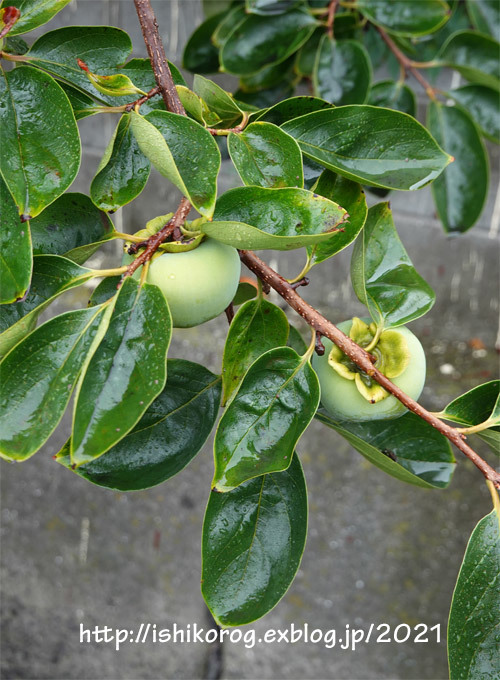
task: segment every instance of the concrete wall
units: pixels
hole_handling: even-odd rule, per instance
[[[201,524],[212,473],[212,455],[209,443],[190,466],[171,481],[147,491],[122,495],[96,487],[57,465],[51,458],[68,435],[68,417],[42,451],[21,466],[2,462],[2,677],[9,679],[143,679],[216,677],[221,652],[204,644],[128,644],[117,652],[112,645],[79,644],[79,624],[136,628],[144,621],[163,627],[211,624],[199,592]],[[313,628],[369,627],[370,623],[441,625],[441,643],[367,644],[349,652],[306,643],[263,645],[247,650],[243,644],[222,646],[222,678],[331,678],[349,680],[393,678],[447,678],[445,628],[452,590],[469,534],[476,522],[491,508],[481,475],[457,452],[457,472],[447,491],[424,491],[396,481],[368,464],[341,437],[314,422],[301,441],[299,451],[306,473],[310,505],[309,537],[299,574],[283,601],[263,620],[255,624],[258,638],[267,629],[307,623]],[[428,382],[421,401],[434,411],[468,388],[497,376],[498,274],[498,157],[495,150],[490,199],[478,226],[460,238],[445,237],[436,218],[429,189],[390,196],[402,240],[417,268],[437,291],[435,309],[411,326],[424,342],[429,362]],[[318,268],[303,296],[335,322],[363,312],[351,289],[348,276],[351,248]],[[111,24],[123,27],[132,36],[136,56],[146,56],[131,1],[78,0],[63,10],[48,28],[71,24]],[[190,330],[175,332],[171,356],[190,358],[219,372],[226,327],[224,318]],[[168,56],[178,63],[187,36],[201,18],[200,2],[155,1],[155,5]],[[154,171],[145,193],[113,218],[120,230],[135,231],[151,218],[175,207],[178,196]],[[86,192],[116,120],[104,115],[79,123],[87,153],[74,189]],[[299,271],[301,254],[272,255],[270,260],[286,276]],[[237,182],[235,173],[226,163],[221,177],[221,190]],[[85,305],[89,291],[79,289],[70,300]]]

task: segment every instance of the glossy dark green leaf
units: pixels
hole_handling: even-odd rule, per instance
[[[184,116],[164,111],[153,111],[145,118],[138,114],[132,113],[132,130],[137,140],[140,149],[160,173],[168,179],[187,197],[199,213],[208,218],[212,217],[216,199],[217,187],[217,178],[221,161],[221,157],[217,144],[211,134],[199,124]]]
[[[215,471],[212,485],[218,491],[226,492],[257,476],[286,469],[289,465],[297,442],[315,414],[319,401],[319,383],[316,374],[305,357],[301,357],[290,347],[281,347],[271,350],[259,357],[247,371],[239,389],[227,408],[219,423],[214,443]]]
[[[294,67],[295,58],[292,56],[282,63],[276,64],[263,68],[257,73],[240,79],[239,86],[242,91],[251,93],[266,89],[272,88],[287,83],[292,83],[295,78]]]
[[[107,307],[103,306],[67,312],[50,320],[32,332],[6,355],[0,364],[0,456],[10,460],[23,460],[31,456],[44,444],[59,422],[69,401],[76,381],[87,356],[91,356],[105,329],[108,318]]]
[[[333,419],[325,410],[319,408],[316,418],[339,433],[360,453],[370,462],[383,471],[401,481],[424,488],[446,488],[451,480],[455,466],[455,462],[449,441],[429,424],[413,413],[409,412],[394,420],[382,420],[360,423],[350,422]]]
[[[212,36],[211,42],[218,48],[221,48],[231,34],[247,17],[243,4],[235,4],[225,15],[217,27]]]
[[[483,135],[495,143],[500,144],[500,122],[499,95],[497,91],[482,85],[467,85],[451,91],[448,94],[466,110],[480,129]]]
[[[201,228],[205,234],[236,248],[289,250],[331,239],[340,238],[343,232],[338,231],[345,220],[346,211],[331,201],[306,190],[293,188],[272,189],[256,187],[242,187],[229,190],[218,199],[213,222],[202,223]]]
[[[372,22],[387,29],[391,33],[403,36],[419,36],[428,34],[437,30],[446,23],[451,13],[449,5],[442,0],[419,0],[415,2],[408,2],[408,0],[357,0],[356,8]]]
[[[225,15],[225,13],[218,13],[211,16],[207,19],[190,35],[183,52],[183,67],[194,73],[214,73],[218,71],[219,67],[219,53],[217,48],[212,44],[211,39],[213,33]]]
[[[211,493],[204,518],[202,546],[202,594],[216,621],[222,626],[235,626],[247,624],[265,615],[284,595],[292,581],[299,566],[305,543],[307,531],[307,491],[304,477],[298,457],[294,454],[290,467],[285,471],[267,475],[252,480],[225,494]]]
[[[90,187],[90,195],[95,205],[100,209],[106,211],[114,211],[130,202],[140,194],[146,185],[150,171],[150,162],[140,150],[136,139],[131,130],[131,114],[124,114],[120,119],[113,135],[106,149]]]
[[[368,210],[365,195],[360,185],[330,171],[325,169],[320,177],[314,189],[315,193],[325,197],[341,205],[347,212],[349,217],[345,225],[345,231],[339,232],[337,238],[308,247],[307,252],[312,265],[320,263],[334,255],[352,242],[356,237],[365,224]]]
[[[221,391],[221,379],[199,364],[180,359],[167,360],[167,381],[164,389],[147,410],[132,431],[113,447],[99,458],[75,469],[76,473],[97,485],[122,491],[130,491],[148,488],[160,484],[178,473],[196,456],[208,437],[218,415]],[[56,460],[66,467],[71,468],[68,441]]]
[[[297,142],[278,127],[270,123],[262,122],[251,123],[243,132],[238,134],[232,133],[228,136],[228,149],[232,160],[244,184],[270,188],[289,187],[303,187],[302,155]]]
[[[300,332],[294,326],[290,324],[289,327],[289,335],[287,345],[296,351],[300,355],[304,354],[307,349],[307,345],[304,340]]]
[[[96,287],[89,298],[88,305],[89,307],[104,303],[116,294],[122,277],[118,275],[119,276],[112,276],[104,278]]]
[[[248,111],[254,111],[267,109],[273,106],[277,103],[292,96],[294,88],[289,78],[285,78],[283,81],[270,88],[259,90],[256,92],[247,92],[239,88],[234,94],[235,99],[240,106],[245,105]]]
[[[28,222],[24,223],[20,221],[18,209],[0,174],[0,304],[12,303],[23,297],[30,283],[32,268],[32,255],[30,231],[30,226]]]
[[[247,301],[255,298],[258,293],[257,284],[254,285],[248,281],[242,280],[241,279],[239,284],[234,298],[232,302],[233,306],[237,306],[242,304]]]
[[[352,40],[335,41],[325,34],[320,42],[314,68],[313,79],[315,94],[320,97],[338,106],[350,104],[361,104],[365,102],[370,88],[372,74],[370,60],[367,52],[360,42]]]
[[[16,344],[33,329],[40,314],[58,295],[71,288],[81,285],[95,276],[94,271],[79,266],[73,262],[63,257],[51,255],[36,255],[33,259],[33,274],[28,293],[22,301],[0,307],[0,357],[5,355]]]
[[[156,82],[150,61],[146,58],[135,58],[130,60],[122,66],[119,66],[115,71],[127,75],[137,87],[144,91],[148,91],[156,86]],[[165,110],[165,105],[162,97],[157,95],[141,105],[141,114],[145,115],[153,110]],[[168,61],[168,65],[175,85],[187,86],[185,80],[180,72],[172,62]],[[110,98],[110,102],[112,106],[129,103],[132,97],[118,97]],[[111,68],[110,73],[114,72]]]
[[[114,106],[122,103],[121,98],[117,99],[99,93],[88,79],[84,71],[79,67],[77,62],[78,58],[86,63],[90,71],[104,75],[111,75],[114,69],[125,62],[132,49],[132,45],[129,36],[122,30],[114,27],[104,26],[70,26],[57,29],[44,34],[32,46],[27,56],[31,63],[63,79],[99,100],[110,103]]]
[[[305,77],[312,78],[317,53],[319,45],[325,33],[324,28],[319,26],[312,34],[308,40],[297,53],[295,63],[295,70],[300,76]]]
[[[101,106],[96,104],[96,102],[91,97],[63,81],[59,81],[59,84],[67,96],[71,105],[75,118],[77,121],[90,116],[101,112]]]
[[[458,71],[468,80],[474,83],[500,90],[500,63],[498,57],[499,43],[491,37],[473,31],[463,30],[455,33],[447,40],[435,61],[437,65],[448,66]]]
[[[7,36],[4,43],[3,51],[11,54],[24,55],[29,49],[29,47],[25,41],[21,38],[17,37],[13,37]]]
[[[5,73],[0,70],[0,125],[2,129],[2,152],[0,156],[0,171],[18,207],[20,215],[34,217],[66,190],[73,181],[79,169],[81,150],[78,130],[71,106],[65,94],[54,80],[48,75],[30,67],[22,66]]]
[[[407,190],[414,190],[420,188],[437,177],[451,160],[440,148],[425,128],[413,118],[401,112],[365,105],[351,105],[310,113],[283,124],[282,128],[296,139],[303,153],[325,167],[355,181],[384,188]]]
[[[494,380],[476,387],[455,399],[441,412],[440,416],[466,427],[478,425],[487,421],[492,423],[489,428],[477,433],[480,438],[487,442],[496,453],[500,455],[500,380]]]
[[[107,214],[99,210],[86,195],[79,193],[67,192],[57,199],[36,218],[31,221],[31,228],[34,254],[46,254],[63,255],[74,262],[81,264],[97,250],[105,242],[113,238],[114,229],[113,224]]]
[[[404,83],[400,81],[385,80],[373,85],[368,96],[368,103],[375,106],[393,109],[415,116],[416,110],[416,98],[413,90]]]
[[[455,160],[432,185],[432,191],[438,214],[446,232],[464,232],[474,225],[481,214],[488,191],[489,177],[489,165],[487,153],[477,128],[470,116],[462,108],[445,106],[437,101],[431,101],[428,112],[428,122],[430,130],[438,142]]]
[[[235,125],[241,121],[243,116],[242,112],[235,102],[232,96],[215,83],[199,75],[195,75],[193,83],[193,91],[205,102],[209,109],[217,114],[220,118],[220,122],[216,127],[229,128]]]
[[[223,380],[223,405],[227,402],[233,393],[238,387],[245,373],[255,360],[270,349],[286,345],[289,332],[289,325],[286,314],[278,307],[260,296],[243,304],[233,319],[226,339],[223,358],[222,376]]]
[[[356,242],[351,259],[351,279],[354,290],[359,300],[367,306],[373,320],[387,328],[396,327],[407,323],[425,314],[434,305],[435,295],[432,289],[414,268],[398,236],[388,203],[380,203],[370,208],[363,231]]]
[[[320,165],[306,156],[303,155],[302,162],[303,162],[304,188],[311,190],[314,190],[315,186],[324,170],[323,166]]]
[[[313,96],[297,96],[281,101],[265,111],[258,117],[254,120],[269,122],[279,126],[288,121],[301,116],[317,111],[334,108],[329,102]]]
[[[316,20],[308,13],[299,9],[295,9],[282,15],[261,16],[253,14],[247,16],[241,23],[237,25],[222,46],[220,55],[221,69],[227,72],[243,76],[252,74],[269,65],[282,62],[299,49],[308,39],[317,25]]]
[[[500,675],[499,634],[500,590],[498,586],[500,578],[500,517],[497,510],[493,510],[478,523],[471,535],[453,594],[448,627],[448,655],[451,680],[492,680]]]
[[[500,40],[500,3],[496,0],[466,0],[467,10],[473,25],[478,31],[488,34],[497,40]]]
[[[48,22],[62,9],[71,1],[69,0],[3,0],[0,6],[2,8],[9,6],[18,8],[21,12],[21,16],[14,26],[8,33],[12,36],[26,33]]]
[[[300,4],[301,0],[245,0],[246,10],[248,13],[265,15],[275,15],[282,14],[290,10],[296,5]]]
[[[94,460],[117,443],[135,426],[151,403],[164,389],[166,378],[166,357],[171,337],[171,317],[166,300],[158,287],[148,284],[139,285],[132,277],[127,277],[115,299],[113,311],[106,334],[93,356],[84,368],[76,390],[71,447],[71,460],[76,466]]]

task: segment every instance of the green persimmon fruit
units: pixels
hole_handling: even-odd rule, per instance
[[[360,371],[329,339],[322,338],[326,353],[322,356],[314,355],[312,365],[318,376],[321,389],[321,402],[325,409],[335,418],[354,421],[364,421],[396,418],[404,414],[407,410],[403,404]],[[400,389],[415,400],[420,396],[425,382],[426,366],[425,354],[418,338],[407,328],[403,326],[383,332],[379,343],[380,347],[376,346],[370,351],[378,358],[374,365],[392,380]],[[370,319],[352,319],[338,324],[338,328],[352,337],[351,330],[355,321],[367,329]],[[400,373],[394,377],[398,370],[393,370],[391,351],[393,345]],[[339,365],[336,360],[341,355],[344,366],[340,365],[340,372],[333,367]],[[354,338],[362,346],[368,345],[359,341],[362,334]],[[404,361],[400,361],[399,351],[405,353]],[[359,373],[358,378],[354,379],[354,373]],[[343,371],[349,378],[342,376]]]
[[[147,274],[146,281],[159,287],[167,299],[172,317],[174,327],[183,328],[196,326],[218,316],[232,302],[238,286],[241,269],[241,262],[236,249],[207,237],[196,249],[180,252],[168,252],[152,259]],[[128,264],[133,258],[126,255],[123,263]],[[133,276],[139,277],[141,267]]]

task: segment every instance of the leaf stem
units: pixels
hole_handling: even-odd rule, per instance
[[[463,434],[472,434],[480,432],[496,425],[499,423],[489,419],[485,421],[476,425],[462,428],[457,428],[457,430]]]
[[[135,235],[125,233],[117,231],[113,232],[113,238],[120,239],[128,241],[135,243],[141,243],[145,240],[144,239]]]
[[[299,281],[304,278],[312,267],[313,266],[311,263],[312,257],[308,255],[307,258],[306,262],[300,273],[294,278],[292,279],[287,279],[288,283],[293,284]]]
[[[249,120],[249,116],[247,112],[242,112],[243,118],[240,124],[232,128],[205,128],[214,136],[226,136],[230,133],[234,133],[236,134],[242,132],[246,126]]]
[[[128,269],[127,265],[126,265],[116,268],[97,270],[93,270],[94,277],[107,277],[121,275],[125,273]]]
[[[436,91],[427,80],[417,69],[430,67],[428,63],[414,62],[405,55],[397,46],[384,29],[378,26],[374,26],[379,33],[404,70],[408,70],[422,86],[428,96],[432,100],[436,100]]]
[[[247,250],[240,250],[240,258],[244,264],[265,283],[271,286],[307,323],[333,342],[364,371],[411,411],[426,421],[446,437],[479,468],[486,478],[492,482],[496,488],[500,488],[500,475],[466,443],[464,434],[460,433],[457,429],[444,423],[401,390],[373,365],[371,357],[368,352],[357,344],[304,300],[300,296],[288,282],[252,252]]]

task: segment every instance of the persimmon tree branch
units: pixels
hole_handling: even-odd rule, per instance
[[[374,366],[372,355],[358,345],[302,298],[295,290],[297,286],[289,282],[251,251],[247,250],[239,250],[241,261],[259,278],[264,288],[273,288],[317,333],[328,338],[334,343],[365,372],[414,413],[430,424],[450,441],[470,459],[496,489],[500,489],[500,475],[466,443],[466,437],[455,428],[446,424],[415,401],[394,384]],[[146,250],[129,266],[127,274],[131,274],[142,264],[147,261],[158,247],[176,227],[181,225],[191,206],[187,199],[183,198],[174,216],[162,230],[148,240]],[[164,97],[167,108],[172,111],[186,115],[176,91],[163,49],[161,48],[162,65],[151,57],[151,62],[158,83],[163,95],[165,91],[170,92],[174,101],[171,105]],[[151,44],[161,44],[155,17],[149,0],[134,0],[148,51]],[[385,41],[389,40],[395,49],[399,51],[397,47],[382,29],[378,29]],[[170,82],[160,83],[160,73],[163,79]],[[405,60],[410,61],[406,56],[400,53]],[[156,60],[159,52],[154,52]],[[157,238],[162,239],[157,244]]]
[[[464,435],[455,428],[446,424],[424,408],[395,385],[373,365],[371,355],[367,352],[322,315],[299,295],[291,284],[252,252],[243,249],[239,254],[243,263],[264,282],[271,286],[307,323],[323,336],[327,337],[334,343],[365,372],[393,395],[410,410],[430,424],[453,443],[460,450],[481,470],[487,480],[491,481],[500,490],[500,475],[466,443]]]
[[[376,26],[377,30],[386,44],[399,62],[404,71],[408,70],[422,86],[427,94],[432,100],[436,99],[436,91],[422,74],[418,71],[416,62],[413,61],[404,54],[397,46],[392,39],[383,28]]]
[[[155,77],[156,82],[159,87],[167,109],[172,112],[185,115],[185,110],[177,94],[177,91],[172,77],[159,32],[156,18],[149,0],[134,0],[135,7],[137,12],[143,36]]]

